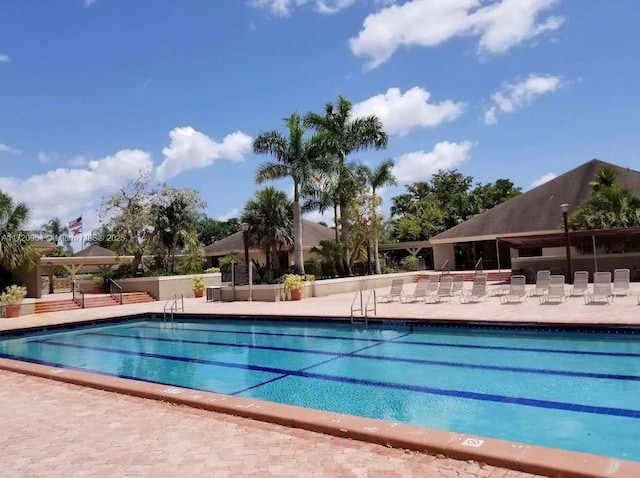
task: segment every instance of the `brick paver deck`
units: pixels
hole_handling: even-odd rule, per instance
[[[476,463],[459,461],[354,441],[266,423],[66,384],[0,370],[0,440],[2,475],[10,477],[45,476],[50,477],[109,476],[158,477],[191,476],[226,477],[262,476],[323,477],[362,477],[533,478],[533,475]]]

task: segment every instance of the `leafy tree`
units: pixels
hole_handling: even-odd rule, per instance
[[[627,189],[616,184],[617,173],[612,169],[605,166],[596,176],[595,180],[590,183],[592,190],[586,201],[572,212],[568,220],[569,226],[573,229],[604,229],[633,227],[640,226],[640,199]]]
[[[186,239],[193,230],[195,235],[196,227],[205,203],[200,197],[197,191],[188,189],[178,189],[170,187],[165,184],[159,189],[152,192],[150,196],[149,209],[149,216],[154,236],[157,241],[165,263],[163,268],[172,273],[175,271],[176,259],[176,254],[182,251],[187,244]]]
[[[425,240],[497,205],[520,194],[520,188],[516,188],[509,179],[498,179],[495,183],[477,184],[472,190],[473,177],[465,176],[455,170],[446,172],[442,170],[433,175],[430,182],[418,182],[405,186],[408,192],[392,198],[391,217],[391,237],[399,242]]]
[[[151,225],[151,218],[149,210],[149,176],[147,172],[142,172],[138,178],[130,182],[117,193],[103,199],[100,215],[101,222],[110,230],[122,239],[116,246],[115,251],[121,254],[134,256],[130,268],[133,275],[137,272],[143,257],[148,240],[152,237]]]
[[[290,247],[293,243],[292,228],[293,205],[284,192],[279,191],[272,187],[266,187],[256,193],[255,198],[248,201],[241,217],[242,222],[248,224],[248,233],[250,242],[258,246],[265,252],[267,269],[273,273],[277,259],[277,254],[281,249]]]
[[[381,198],[377,196],[376,191],[383,187],[396,184],[396,179],[392,172],[394,164],[392,160],[386,160],[380,164],[373,170],[364,164],[360,168],[360,172],[365,178],[367,183],[371,190],[374,200],[379,200],[381,205]],[[379,225],[381,224],[377,213],[373,216],[374,222],[373,227],[376,233],[374,237],[374,250],[375,274],[381,274],[381,270],[378,247],[379,241]]]
[[[240,230],[240,222],[237,218],[233,218],[223,221],[218,220],[202,215],[196,225],[197,236],[200,243],[204,245],[209,245],[219,240],[223,239]]]
[[[16,204],[10,196],[0,190],[0,266],[7,271],[11,272],[23,266],[35,264],[37,258],[37,254],[26,227],[30,219],[30,212],[27,206],[22,202]]]
[[[343,243],[325,240],[321,240],[318,246],[313,246],[311,249],[312,252],[320,256],[322,262],[327,265],[331,276],[335,276],[338,271],[337,266],[341,260],[343,248]]]
[[[301,189],[315,177],[319,165],[309,140],[305,139],[305,127],[299,114],[295,113],[284,120],[288,131],[288,137],[283,136],[279,131],[273,130],[260,133],[254,140],[252,144],[253,151],[258,154],[268,154],[274,157],[276,161],[263,164],[258,168],[255,179],[259,183],[271,180],[289,177],[293,180],[294,191],[293,206],[293,226],[294,260],[297,274],[305,275],[302,242],[302,228],[300,199],[301,195]]]
[[[185,237],[185,254],[180,264],[180,269],[182,273],[191,274],[202,273],[206,261],[204,247],[199,241],[195,230],[190,230]]]
[[[71,241],[69,235],[69,229],[67,226],[63,226],[59,218],[55,217],[50,220],[41,226],[40,230],[44,239],[49,241],[58,246],[63,246],[66,250],[71,251]]]
[[[331,103],[326,103],[324,115],[311,112],[306,115],[305,124],[316,132],[314,146],[318,148],[322,156],[334,159],[335,163],[334,171],[338,178],[337,197],[340,210],[341,241],[346,245],[342,258],[342,265],[345,275],[352,275],[349,258],[349,220],[347,211],[349,204],[353,197],[353,172],[348,166],[347,159],[349,155],[355,152],[372,148],[378,149],[385,148],[388,142],[388,137],[379,118],[374,115],[355,118],[351,115],[352,104],[340,95],[335,106]]]
[[[97,230],[93,230],[88,241],[90,244],[114,251],[118,251],[122,249],[122,245],[118,234],[112,229],[105,224],[102,224]]]

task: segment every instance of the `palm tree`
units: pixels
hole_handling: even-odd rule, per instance
[[[69,237],[69,228],[63,225],[58,217],[54,217],[46,223],[41,226],[40,230],[43,237],[57,246],[63,246],[64,249],[69,252],[71,251],[71,241]]]
[[[22,266],[34,264],[37,258],[37,254],[29,235],[25,229],[30,219],[30,213],[28,207],[22,202],[15,204],[10,196],[0,191],[0,266],[10,272],[15,270]]]
[[[596,192],[604,188],[610,187],[614,186],[618,175],[617,171],[610,167],[605,166],[597,173],[595,179],[589,183],[592,188]]]
[[[396,179],[393,173],[394,162],[391,160],[385,160],[374,169],[373,170],[365,165],[359,166],[360,174],[363,175],[371,189],[374,200],[378,199],[376,192],[379,188],[396,184]],[[381,268],[379,260],[378,239],[377,233],[374,239],[374,250],[375,270],[376,274],[381,274]],[[378,231],[377,216],[374,216],[374,230]]]
[[[346,275],[352,275],[349,259],[349,253],[347,245],[349,241],[348,208],[352,193],[353,175],[348,167],[347,160],[348,155],[354,152],[371,148],[379,149],[387,147],[388,137],[379,118],[374,115],[356,118],[351,117],[352,104],[340,95],[335,106],[331,103],[326,103],[324,116],[311,112],[306,115],[305,124],[317,132],[315,143],[324,156],[333,158],[336,162],[336,169],[339,179],[339,188],[338,193],[340,210],[341,240],[345,245],[342,257],[343,269]]]
[[[294,260],[297,274],[305,274],[302,241],[301,204],[300,206],[301,189],[314,177],[318,163],[312,153],[311,142],[304,137],[306,129],[299,114],[294,113],[289,117],[284,119],[288,132],[288,139],[279,132],[274,130],[260,133],[254,140],[252,144],[253,151],[258,154],[271,154],[277,162],[270,162],[263,164],[258,168],[255,179],[258,184],[265,181],[289,177],[293,179],[294,189],[293,212],[293,228]]]
[[[255,198],[247,202],[240,220],[247,224],[250,242],[258,246],[265,252],[267,269],[273,273],[277,259],[277,252],[284,247],[290,247],[293,241],[292,234],[292,204],[288,199],[285,193],[272,187],[267,187],[257,192]]]

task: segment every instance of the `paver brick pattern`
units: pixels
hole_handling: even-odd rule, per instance
[[[196,476],[217,477],[274,476],[306,478],[319,477],[371,477],[534,478],[531,474],[365,443],[257,421],[97,390],[0,370],[0,468],[6,477],[186,477]]]

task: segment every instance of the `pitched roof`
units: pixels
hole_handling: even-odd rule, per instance
[[[73,254],[74,257],[98,257],[113,256],[117,256],[117,253],[103,247],[95,245],[90,245],[84,249]]]
[[[304,219],[302,220],[303,238],[303,248],[309,248],[319,245],[320,241],[325,240],[335,240],[335,234],[334,230],[325,226]],[[220,256],[229,253],[239,253],[244,251],[243,233],[240,231],[205,247],[205,256]]]
[[[565,203],[570,205],[569,214],[586,200],[591,191],[590,181],[594,180],[598,172],[604,167],[610,167],[618,173],[616,183],[640,195],[640,172],[595,159],[526,192],[433,237],[429,240],[434,244],[485,238],[489,239],[498,235],[543,232],[553,232],[563,225],[560,205]]]

